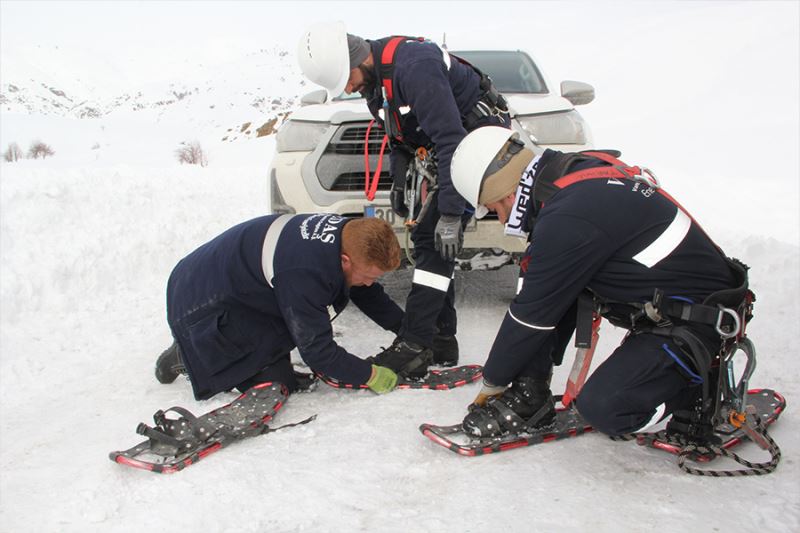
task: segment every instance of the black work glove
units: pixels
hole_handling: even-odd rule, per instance
[[[406,178],[409,166],[413,158],[413,154],[410,153],[407,148],[402,145],[393,145],[390,157],[390,173],[392,180],[392,187],[390,193],[390,202],[392,210],[399,216],[405,218],[408,216],[408,209],[404,202]]]
[[[433,354],[431,349],[403,339],[401,337],[397,337],[389,348],[387,348],[375,356],[367,358],[367,361],[375,365],[387,368],[391,370],[400,376],[405,377],[422,377],[427,373],[427,369],[433,360]]]
[[[403,218],[407,217],[409,213],[408,209],[405,203],[404,192],[404,185],[394,182],[390,192],[390,202],[392,210],[399,216]]]
[[[435,248],[446,261],[454,261],[461,249],[463,244],[463,232],[461,216],[457,215],[450,215],[442,214],[437,223],[435,229]]]

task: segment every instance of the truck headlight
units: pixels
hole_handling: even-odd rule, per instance
[[[311,151],[315,149],[322,135],[327,131],[329,124],[322,122],[308,122],[289,120],[281,126],[277,133],[276,140],[276,148],[278,152],[307,151]]]
[[[533,140],[539,145],[564,144],[586,144],[588,138],[586,125],[581,115],[572,109],[571,111],[537,115],[517,116],[516,118],[526,132],[533,136]]]

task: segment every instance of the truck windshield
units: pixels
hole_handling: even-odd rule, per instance
[[[453,51],[452,54],[464,59],[488,75],[492,80],[499,91],[503,93],[526,93],[543,94],[548,92],[545,82],[533,60],[525,52],[519,51]]]

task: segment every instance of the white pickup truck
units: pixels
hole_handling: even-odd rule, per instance
[[[365,177],[364,145],[367,128],[371,118],[364,100],[357,95],[343,95],[328,102],[324,89],[306,94],[301,101],[301,107],[293,112],[277,132],[276,149],[269,172],[272,213],[328,212],[349,216],[381,216],[402,232],[402,220],[391,211],[388,197],[391,184],[388,159],[385,155],[374,201],[368,201],[364,193]],[[540,154],[546,147],[565,151],[577,151],[593,148],[590,129],[574,106],[590,103],[594,98],[593,86],[581,82],[563,81],[560,85],[560,94],[553,93],[540,70],[528,54],[522,51],[453,51],[489,75],[498,89],[507,98],[513,127],[530,148]],[[470,222],[465,235],[465,255],[472,249],[501,248],[508,252],[520,252],[525,245],[519,238],[503,236],[503,228],[491,214],[482,220]],[[370,169],[376,169],[383,133],[382,129],[373,127],[368,140]],[[402,245],[407,241],[399,235]]]

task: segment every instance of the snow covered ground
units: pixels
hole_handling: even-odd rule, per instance
[[[45,160],[0,165],[0,531],[365,531],[703,531],[800,531],[799,363],[795,352],[800,329],[795,313],[800,296],[800,199],[798,184],[798,5],[733,3],[681,23],[667,8],[684,11],[687,4],[659,4],[669,26],[648,26],[650,39],[615,55],[619,76],[596,67],[621,46],[601,39],[610,29],[601,26],[581,42],[597,46],[586,80],[604,89],[586,111],[599,145],[633,149],[629,161],[649,165],[728,253],[748,263],[758,301],[749,332],[758,350],[759,363],[751,386],[776,388],[788,398],[788,410],[770,431],[784,452],[778,471],[765,477],[726,479],[697,478],[682,473],[668,454],[595,435],[477,458],[462,458],[430,443],[416,429],[421,422],[455,423],[478,391],[475,385],[448,392],[398,391],[384,396],[319,387],[314,393],[293,395],[275,421],[280,425],[318,414],[315,422],[242,442],[170,477],[121,467],[107,460],[108,452],[138,443],[134,428],[158,409],[179,404],[200,413],[232,400],[233,393],[196,403],[185,380],[162,386],[151,375],[155,357],[171,342],[164,315],[164,286],[172,266],[189,251],[235,223],[264,213],[267,205],[266,169],[274,147],[274,137],[222,142],[211,117],[168,115],[114,116],[93,121],[5,112],[0,116],[0,148],[42,130],[58,154]],[[493,272],[458,273],[461,362],[482,364],[515,288],[513,267]],[[658,93],[631,86],[644,59],[675,48],[703,94]],[[392,338],[350,308],[334,323],[338,341],[356,354],[370,355]],[[211,161],[207,168],[179,166],[170,153],[188,123],[208,148]],[[740,72],[720,59],[724,43],[763,75],[764,84],[732,85]],[[622,333],[604,324],[596,364],[616,345]],[[402,302],[409,283],[407,271],[386,279],[391,292]],[[749,444],[740,451],[758,461],[764,454]],[[557,372],[555,389],[564,385],[566,368]],[[715,132],[699,145],[697,129]],[[294,86],[281,90],[280,97],[298,93]],[[729,104],[724,114],[712,94]],[[12,81],[3,62],[3,86]],[[692,41],[700,25],[709,33]],[[645,69],[669,68],[669,61]],[[770,84],[772,100],[762,91]]]

